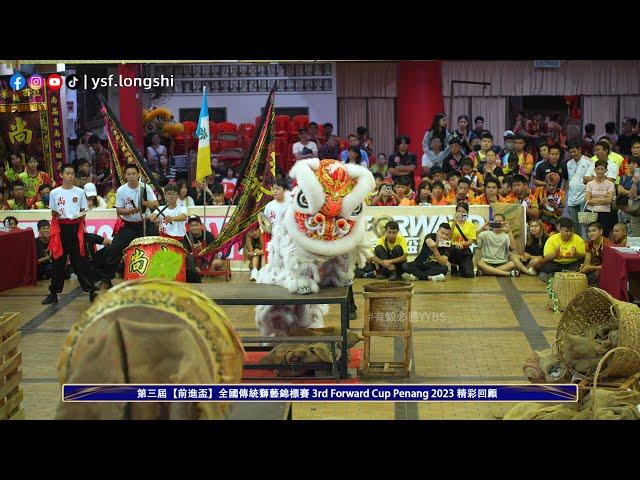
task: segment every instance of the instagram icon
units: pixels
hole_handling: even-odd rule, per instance
[[[42,89],[44,83],[44,79],[41,75],[37,74],[34,74],[29,77],[28,81],[28,85],[30,89],[37,90]]]

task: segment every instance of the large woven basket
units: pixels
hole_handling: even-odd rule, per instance
[[[563,339],[565,334],[583,335],[588,327],[611,324],[617,324],[619,328],[619,347],[626,347],[631,350],[640,351],[640,308],[633,304],[620,301],[612,297],[605,291],[594,287],[590,287],[581,292],[573,299],[564,312],[559,323],[556,334],[556,343],[558,352],[562,357],[564,348]],[[600,378],[619,378],[628,377],[640,371],[640,357],[629,350],[621,350],[612,355],[608,363],[599,374]]]
[[[598,213],[596,212],[586,211],[587,210],[583,211],[580,211],[577,213],[578,217],[578,222],[583,225],[589,225],[590,223],[597,222],[598,220]]]
[[[572,300],[581,292],[588,288],[588,280],[586,275],[581,273],[568,271],[563,271],[555,274],[552,281],[551,288],[557,299],[557,307],[559,311],[564,311]],[[547,304],[547,308],[553,310],[553,299],[550,297]]]
[[[413,284],[409,282],[401,282],[381,281],[364,285],[363,290],[369,294],[369,314],[370,322],[369,327],[371,331],[405,331],[410,320],[410,305],[413,292]],[[391,297],[387,296],[375,297],[375,293],[400,293],[409,291],[409,295],[402,294]]]

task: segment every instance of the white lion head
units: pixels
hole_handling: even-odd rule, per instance
[[[284,225],[291,238],[309,252],[321,256],[336,256],[350,252],[363,239],[365,228],[365,219],[363,213],[364,201],[368,193],[374,189],[375,181],[370,171],[361,165],[345,164],[336,160],[320,160],[316,158],[297,161],[288,175],[297,180],[297,185],[293,192],[292,207],[287,210],[284,217]]]

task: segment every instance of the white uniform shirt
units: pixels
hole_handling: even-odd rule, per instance
[[[619,169],[618,165],[612,160],[608,160],[607,167],[606,178],[611,179],[615,182],[618,177]],[[587,172],[585,176],[596,178],[595,169],[595,162],[592,162],[590,168]]]
[[[273,227],[281,222],[283,218],[284,214],[287,209],[291,204],[289,199],[292,198],[288,196],[285,191],[285,201],[279,202],[274,199],[268,203],[265,207],[264,213]]]
[[[159,217],[162,219],[159,229],[162,234],[174,237],[184,237],[186,234],[186,219],[181,221],[174,221],[169,224],[166,220],[166,216],[176,217],[182,214],[187,215],[187,210],[185,206],[177,205],[174,209],[166,208]],[[153,213],[159,213],[158,208]]]
[[[116,195],[116,208],[129,208],[127,209],[135,208],[139,210],[133,215],[122,215],[121,218],[126,221],[131,222],[140,222],[142,219],[139,211],[140,208],[140,194],[141,190],[140,186],[135,189],[130,188],[128,184],[124,184],[118,188]],[[152,189],[149,185],[146,185],[147,201],[155,201],[157,199]],[[145,214],[146,218],[150,215],[150,211],[147,207]]]
[[[586,186],[583,181],[583,177],[589,172],[593,164],[586,156],[582,156],[577,163],[573,158],[567,162],[566,166],[569,180],[569,184],[567,200],[567,206],[581,206],[585,199]]]
[[[72,219],[76,218],[82,209],[87,209],[87,201],[85,192],[83,189],[74,186],[70,189],[66,189],[62,187],[58,187],[52,190],[50,194],[49,207],[50,209],[59,213],[60,215],[59,219]]]

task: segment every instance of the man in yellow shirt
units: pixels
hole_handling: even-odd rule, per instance
[[[607,137],[603,137],[594,145],[594,151],[595,155],[590,158],[594,165],[586,174],[584,183],[587,183],[595,178],[595,163],[599,160],[607,161],[608,165],[606,176],[617,185],[619,184],[620,178],[622,167],[625,158],[612,150],[610,141]]]
[[[543,252],[544,258],[544,263],[540,271],[540,279],[545,282],[556,273],[565,270],[578,271],[580,267],[581,261],[585,256],[585,242],[581,237],[573,232],[574,223],[571,219],[564,217],[558,220],[556,227],[559,233],[551,235],[546,241]]]
[[[393,281],[399,280],[402,273],[402,268],[407,259],[408,246],[405,238],[399,232],[399,226],[397,222],[393,221],[389,221],[385,227],[385,234],[379,238],[374,249],[373,263],[377,266],[377,273],[376,278],[383,279],[388,277]]]

